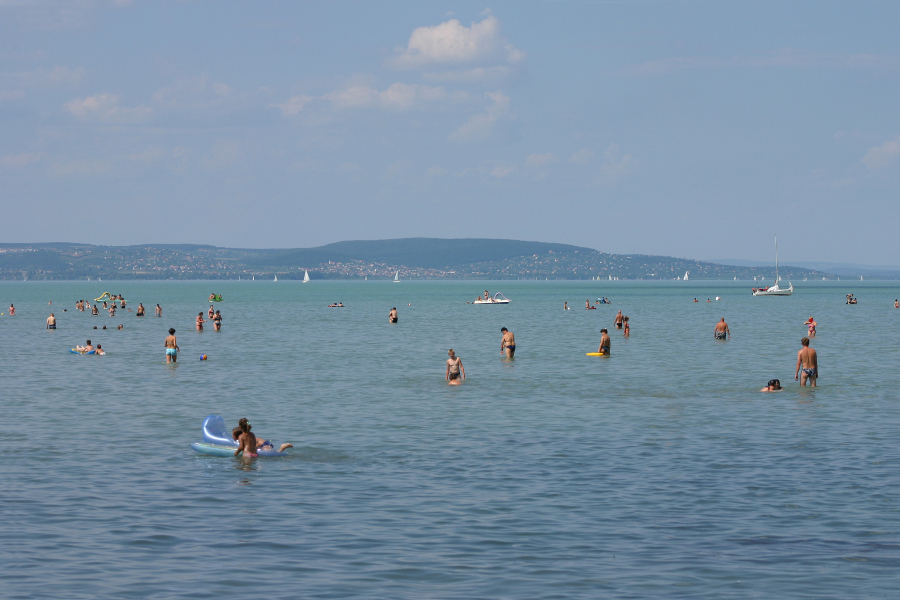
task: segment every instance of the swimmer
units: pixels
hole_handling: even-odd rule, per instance
[[[762,392],[776,392],[784,390],[782,389],[779,379],[773,379],[768,382],[767,386],[759,390]]]
[[[609,356],[611,352],[611,342],[606,327],[601,330],[601,335],[600,346],[598,350],[598,353],[605,356]]]
[[[110,317],[114,317],[116,312],[116,305],[114,302],[109,308],[109,315]]]
[[[274,446],[271,441],[265,440],[261,440],[257,438],[257,449],[269,449],[274,450]],[[233,429],[232,434],[234,440],[238,442],[242,430],[239,426]],[[290,443],[284,443],[279,446],[278,452],[283,452],[285,449],[295,447]]]
[[[590,309],[591,307],[589,299],[586,299],[586,309]]]
[[[629,318],[628,316],[624,316],[623,323],[624,321],[624,328],[623,337],[630,337],[630,331]]]
[[[177,340],[174,334],[176,330],[173,328],[168,329],[169,336],[165,339],[166,359],[167,364],[177,362],[177,354],[180,349],[177,343]]]
[[[398,323],[398,313],[396,307],[393,307],[390,312],[389,315],[389,322],[392,323]]]
[[[900,299],[895,299],[894,307],[896,308],[900,308]]]
[[[213,301],[214,301],[216,296],[215,293],[211,293],[209,296],[208,301],[212,302]]]
[[[804,323],[808,326],[808,337],[815,337],[816,333],[816,328],[817,324],[812,316]]]
[[[712,301],[708,298],[706,302],[710,302]]]
[[[622,314],[621,310],[619,310],[615,318],[615,323],[616,329],[623,329],[624,317]]]
[[[502,335],[501,344],[501,353],[506,355],[507,358],[513,358],[515,353],[516,347],[515,339],[513,333],[508,331],[506,327],[501,328]]]
[[[155,310],[156,317],[161,317],[162,310],[159,304],[157,304]]]
[[[216,331],[220,331],[221,329],[222,315],[221,317],[220,311],[217,310],[213,316],[214,330]]]
[[[104,330],[108,329],[107,328],[105,325],[101,328]]]
[[[136,316],[139,317],[144,317],[145,315],[145,310],[142,303],[139,303],[137,310]]]
[[[94,348],[90,339],[88,339],[85,346],[77,345],[75,349],[79,352],[86,353],[90,352],[94,350]]]
[[[215,306],[211,305],[210,306],[207,312],[208,312],[208,318],[211,319],[212,319],[215,313],[214,307]]]
[[[816,383],[818,375],[817,366],[817,352],[808,346],[810,341],[808,337],[801,338],[802,347],[798,354],[795,373],[795,380],[799,380],[801,386],[805,386],[808,380],[811,387],[816,387]]]
[[[699,302],[697,301],[699,300],[695,297],[693,301],[695,303]]]
[[[238,447],[234,454],[235,457],[242,453],[244,458],[254,458],[258,456],[256,452],[257,446],[257,438],[251,431],[251,425],[246,418],[241,418],[239,422],[239,426],[241,433],[238,438]]]
[[[716,324],[714,331],[714,338],[717,340],[726,340],[726,334],[729,339],[730,337],[730,330],[723,316],[718,324]]]
[[[565,301],[564,304],[564,310],[569,310],[568,306],[567,305],[567,301]]]
[[[200,312],[196,320],[196,329],[199,331],[203,331],[203,323],[208,322],[203,319],[203,314],[204,313]]]
[[[448,352],[448,357],[445,379],[449,385],[460,385],[465,378],[465,373],[463,365],[460,358],[456,356],[454,350],[450,349]]]
[[[102,345],[100,344],[98,344],[96,348],[96,354],[101,356],[106,355],[105,351],[103,350],[102,349]]]
[[[11,302],[9,309],[9,314],[10,316],[14,316],[15,314],[15,308],[13,304]]]
[[[50,316],[47,318],[46,323],[46,327],[48,330],[51,329],[56,329],[56,319],[54,313],[50,313]]]
[[[97,305],[96,304],[92,306],[91,312],[92,316],[98,316],[99,314],[99,310]]]
[[[117,327],[118,330],[123,330],[124,326],[123,324],[119,324]]]

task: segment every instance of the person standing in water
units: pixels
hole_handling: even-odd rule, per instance
[[[199,331],[203,331],[203,323],[208,322],[203,319],[203,314],[204,313],[200,312],[196,320],[196,329]]]
[[[243,452],[243,458],[254,458],[258,456],[256,451],[258,443],[256,437],[251,431],[251,425],[246,418],[239,419],[239,426],[242,432],[238,438],[238,447],[234,454],[236,456]]]
[[[565,301],[564,304],[564,310],[569,310],[567,305],[567,301]]]
[[[177,340],[175,336],[175,329],[171,327],[168,331],[169,335],[165,340],[166,358],[167,364],[177,362],[177,354],[180,349],[177,343]]]
[[[599,354],[606,356],[610,355],[611,349],[611,342],[606,327],[601,330],[601,336],[600,345],[598,351]]]
[[[50,313],[50,315],[47,319],[46,326],[47,329],[56,329],[56,319],[54,313]]]
[[[145,310],[141,302],[139,304],[136,315],[137,317],[141,317],[145,316]]]
[[[630,331],[629,318],[628,316],[624,316],[623,323],[624,321],[624,328],[623,337],[627,337],[626,338],[630,337]]]
[[[214,330],[217,331],[221,331],[222,316],[219,310],[216,310],[213,316]]]
[[[808,337],[816,337],[816,328],[817,324],[812,315],[805,323],[808,327]]]
[[[810,341],[808,337],[801,338],[802,347],[798,354],[795,373],[795,380],[799,380],[801,386],[805,386],[808,380],[811,387],[816,387],[816,383],[818,375],[817,366],[817,352],[808,346]]]
[[[894,307],[896,308],[900,308],[900,299],[895,299]]]
[[[619,310],[615,318],[615,325],[616,329],[622,329],[623,327],[624,317],[622,314],[621,310]]]
[[[9,314],[10,316],[14,316],[15,314],[15,308],[13,304],[11,302],[9,309]]]
[[[502,334],[501,347],[501,352],[508,358],[513,358],[516,350],[516,346],[514,334],[504,327],[500,329]]]
[[[449,349],[446,371],[445,380],[447,380],[449,385],[460,385],[465,378],[465,373],[463,365],[460,358],[456,356],[453,349]]]
[[[207,315],[208,314],[208,319],[212,319],[215,313],[215,310],[213,305],[210,305]]]
[[[162,310],[160,305],[158,304],[157,303],[155,310],[156,317],[161,317]]]
[[[398,313],[396,307],[393,307],[390,312],[389,315],[389,322],[392,323],[398,323]]]
[[[726,336],[730,339],[730,331],[728,326],[723,316],[718,324],[715,326],[714,333],[714,338],[717,340],[725,340]]]

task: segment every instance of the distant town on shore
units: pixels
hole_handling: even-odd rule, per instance
[[[687,272],[691,280],[745,280],[774,281],[774,267],[729,265],[663,256],[610,254],[584,247],[551,243],[493,239],[404,238],[391,240],[345,241],[312,248],[284,249],[243,249],[198,245],[151,244],[128,246],[101,246],[72,243],[0,244],[0,280],[63,280],[96,279],[121,280],[214,280],[272,278],[276,276],[281,280],[302,279],[307,271],[311,279],[388,279],[399,273],[400,279],[589,280],[682,280]],[[782,279],[837,279],[839,275],[787,265],[781,265]]]

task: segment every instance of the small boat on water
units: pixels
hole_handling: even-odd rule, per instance
[[[398,283],[400,282],[399,275],[399,271],[396,271],[395,276],[393,280],[394,283]]]
[[[276,274],[274,277],[274,282],[277,282],[278,281],[277,276]]]
[[[310,278],[308,274],[308,270],[305,270],[305,272],[304,277],[302,281],[303,283],[307,283],[310,282]]]
[[[789,281],[789,288],[783,288],[778,285],[781,280],[778,270],[777,235],[775,241],[775,261],[776,273],[775,282],[772,286],[757,288],[752,288],[752,296],[790,296],[793,292],[793,287],[791,282]]]
[[[473,302],[473,304],[509,304],[511,301],[498,292],[492,296],[480,297]]]
[[[683,276],[683,281],[688,281],[689,279],[689,273],[690,272],[686,271],[684,277]]]

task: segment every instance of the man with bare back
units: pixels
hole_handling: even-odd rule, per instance
[[[816,381],[818,376],[817,365],[817,352],[808,346],[810,341],[808,337],[801,338],[802,347],[798,354],[795,373],[795,380],[799,380],[801,386],[805,386],[808,380],[811,387],[816,387]]]

